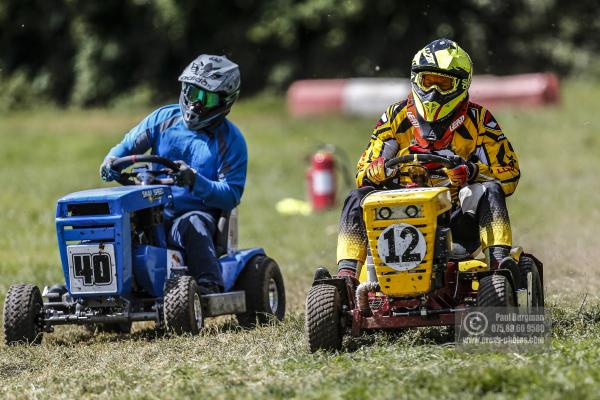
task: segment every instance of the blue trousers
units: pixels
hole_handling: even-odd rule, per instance
[[[214,238],[217,227],[216,219],[210,213],[201,211],[192,211],[182,215],[174,220],[168,236],[168,242],[170,246],[178,247],[185,252],[186,264],[190,273],[200,285],[219,285],[222,289],[224,285],[222,277],[221,267],[218,261],[213,238]]]

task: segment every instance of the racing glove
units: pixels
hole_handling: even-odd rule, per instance
[[[385,160],[383,156],[382,156],[375,159],[367,166],[366,171],[366,176],[369,181],[377,185],[381,184],[384,181],[389,178],[393,177],[393,175],[387,175],[385,167]]]
[[[453,186],[462,187],[473,180],[477,176],[478,172],[478,166],[470,161],[460,160],[463,162],[456,167],[452,169],[447,169],[446,173],[450,181]]]
[[[100,167],[99,173],[102,180],[106,182],[114,181],[114,180],[118,179],[121,175],[120,171],[116,170],[112,168],[112,162],[118,158],[114,156],[106,157]]]
[[[175,162],[179,167],[179,171],[173,174],[174,184],[178,186],[184,187],[188,187],[191,192],[194,185],[196,178],[196,170],[189,166],[188,164],[181,160],[175,161]]]

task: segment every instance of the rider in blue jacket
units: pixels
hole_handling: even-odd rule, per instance
[[[245,185],[247,165],[247,150],[244,138],[239,129],[225,117],[239,95],[240,79],[239,67],[224,56],[203,55],[196,58],[183,72],[179,78],[182,85],[179,103],[162,107],[151,113],[127,134],[121,142],[111,149],[100,168],[100,174],[103,180],[110,181],[120,176],[118,171],[111,168],[111,162],[116,158],[134,154],[142,154],[148,151],[176,162],[180,167],[180,172],[176,175],[173,190],[173,206],[165,210],[165,215],[171,223],[168,238],[169,244],[183,249],[186,253],[187,265],[192,276],[196,279],[203,294],[221,292],[224,286],[213,240],[219,215],[223,211],[230,211],[239,204]]]

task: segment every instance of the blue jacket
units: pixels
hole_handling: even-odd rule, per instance
[[[220,210],[230,210],[239,204],[245,184],[247,167],[247,147],[243,136],[238,128],[226,119],[214,129],[195,131],[188,129],[183,121],[179,105],[174,104],[159,108],[145,118],[125,136],[121,143],[112,148],[107,156],[121,157],[134,154],[142,154],[149,150],[154,154],[176,161],[182,160],[197,171],[195,183],[192,190],[176,186],[172,188],[174,200],[173,209],[166,210],[167,218],[173,218],[193,210],[215,211]]]

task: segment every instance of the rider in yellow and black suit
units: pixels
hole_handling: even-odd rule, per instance
[[[415,153],[429,153],[448,156],[455,155],[460,157],[462,165],[447,171],[447,176],[437,180],[450,179],[454,207],[451,222],[453,238],[471,253],[481,246],[492,269],[498,268],[500,262],[508,256],[512,243],[511,229],[505,198],[515,191],[520,175],[517,157],[511,144],[490,112],[482,106],[469,102],[468,93],[472,72],[472,64],[468,54],[453,41],[446,39],[437,39],[415,54],[411,70],[411,92],[407,100],[391,105],[377,123],[368,146],[358,162],[356,180],[358,188],[350,192],[343,206],[337,250],[338,275],[354,275],[357,267],[365,261],[367,242],[361,206],[362,199],[387,179],[398,179],[387,175],[384,162],[399,155]]]

